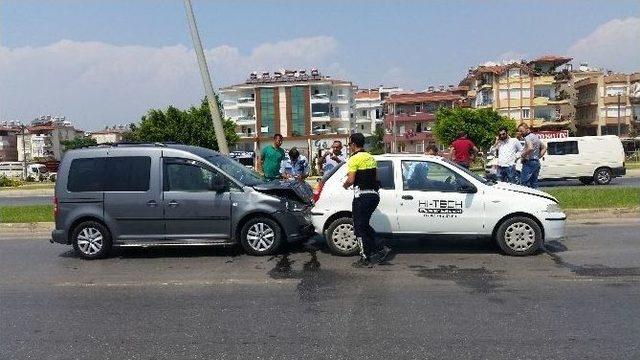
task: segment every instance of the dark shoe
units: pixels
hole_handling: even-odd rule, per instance
[[[368,259],[364,258],[361,257],[360,259],[352,264],[353,267],[358,268],[369,268],[373,267],[373,265]]]
[[[384,245],[383,248],[371,256],[371,262],[379,264],[385,261],[385,260],[392,250]]]

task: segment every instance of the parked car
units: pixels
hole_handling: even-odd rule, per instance
[[[3,175],[7,177],[24,178],[25,170],[25,166],[23,162],[0,162],[0,175]],[[47,167],[43,164],[36,163],[26,164],[26,170],[27,178],[31,178],[36,181],[44,181],[50,179],[50,173]]]
[[[254,255],[272,254],[286,241],[298,241],[314,234],[310,213],[312,193],[309,184],[277,181],[267,183],[256,173],[230,158],[212,150],[184,145],[155,144],[151,145],[121,145],[103,146],[67,151],[59,168],[55,192],[55,229],[52,233],[52,242],[71,245],[81,257],[92,259],[107,256],[112,247],[178,245],[226,245],[240,243],[247,253]]]
[[[371,220],[371,224],[377,232],[385,236],[420,235],[434,235],[439,234],[492,236],[506,254],[519,256],[534,254],[546,240],[563,238],[566,217],[555,198],[544,192],[512,184],[491,182],[441,157],[409,154],[376,156],[380,185],[380,203]],[[359,249],[353,230],[351,208],[353,190],[343,189],[342,184],[347,175],[346,166],[337,166],[333,171],[325,176],[318,185],[314,195],[316,202],[311,212],[316,232],[324,235],[332,252],[339,255],[354,255]]]
[[[547,145],[547,153],[540,162],[541,166],[539,180],[555,180],[578,179],[585,184],[605,185],[610,183],[613,178],[622,176],[626,174],[624,150],[620,139],[612,134],[607,136],[593,136],[546,139],[541,140]],[[488,155],[485,169],[488,175],[493,173],[492,169],[497,163],[497,158]],[[522,165],[519,161],[515,166],[519,174]]]

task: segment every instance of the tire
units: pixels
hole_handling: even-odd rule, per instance
[[[112,245],[112,239],[109,230],[101,223],[94,221],[85,221],[76,226],[72,232],[72,244],[76,254],[85,259],[90,260],[102,258],[106,257],[110,253]]]
[[[330,224],[325,233],[325,237],[327,245],[333,254],[341,256],[352,256],[357,254],[361,251],[357,240],[356,239],[353,227],[353,220],[349,217],[342,217],[335,220]]]
[[[596,185],[606,185],[610,183],[612,179],[612,173],[610,169],[608,168],[597,168],[594,174],[594,181]]]
[[[266,217],[259,216],[249,219],[243,226],[241,230],[240,241],[241,244],[246,253],[255,256],[261,256],[274,254],[280,247],[283,241],[282,236],[282,231],[279,225],[273,220]]]
[[[522,216],[514,216],[502,222],[499,226],[496,233],[496,241],[503,252],[508,255],[515,256],[527,256],[536,253],[542,245],[543,241],[542,232],[538,224],[530,218]]]
[[[592,177],[580,177],[579,180],[582,184],[587,185],[593,184],[594,182],[594,178]]]

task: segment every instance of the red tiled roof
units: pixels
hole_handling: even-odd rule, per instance
[[[359,91],[355,94],[355,98],[356,100],[360,99],[367,100],[380,100],[380,94],[378,90],[362,90],[364,91]]]
[[[454,101],[462,99],[460,95],[449,92],[417,92],[419,93],[397,94],[393,94],[385,100],[387,104],[388,103],[402,104],[415,103],[429,102],[448,101]]]
[[[572,60],[572,59],[573,58],[554,55],[545,55],[540,57],[529,62],[529,64],[533,63],[544,62],[549,62],[553,63],[557,66],[564,64]]]

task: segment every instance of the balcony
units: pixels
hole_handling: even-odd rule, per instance
[[[617,105],[618,103],[618,97],[617,95],[614,95],[610,96],[605,96],[604,101],[605,105]],[[625,105],[628,99],[628,95],[621,95],[620,98],[620,103],[621,105]]]
[[[253,138],[255,137],[255,133],[235,132],[241,138]]]
[[[251,108],[255,107],[255,99],[252,97],[239,97],[237,100],[237,106],[240,107],[251,107]]]
[[[311,117],[311,121],[316,122],[327,122],[331,121],[331,119],[328,112],[313,112]]]
[[[418,133],[414,132],[404,132],[406,133],[396,135],[395,138],[398,141],[428,141],[433,140],[433,135],[428,132],[422,132]],[[384,134],[384,143],[391,143],[394,138],[394,134]]]
[[[238,117],[235,121],[236,125],[255,125],[256,123],[256,118],[254,117],[242,116],[244,117]]]
[[[356,124],[370,124],[372,120],[372,119],[364,117],[357,117],[356,120]]]
[[[435,120],[435,113],[417,113],[419,112],[411,114],[401,114],[393,115],[389,114],[385,116],[385,122],[404,122],[427,121],[431,121]]]
[[[333,102],[340,104],[347,104],[349,100],[347,96],[348,95],[341,94],[334,96],[332,99]]]
[[[319,94],[315,94],[311,95],[311,102],[312,104],[319,103],[329,103],[330,101],[329,97],[327,94],[323,93],[317,93]]]

